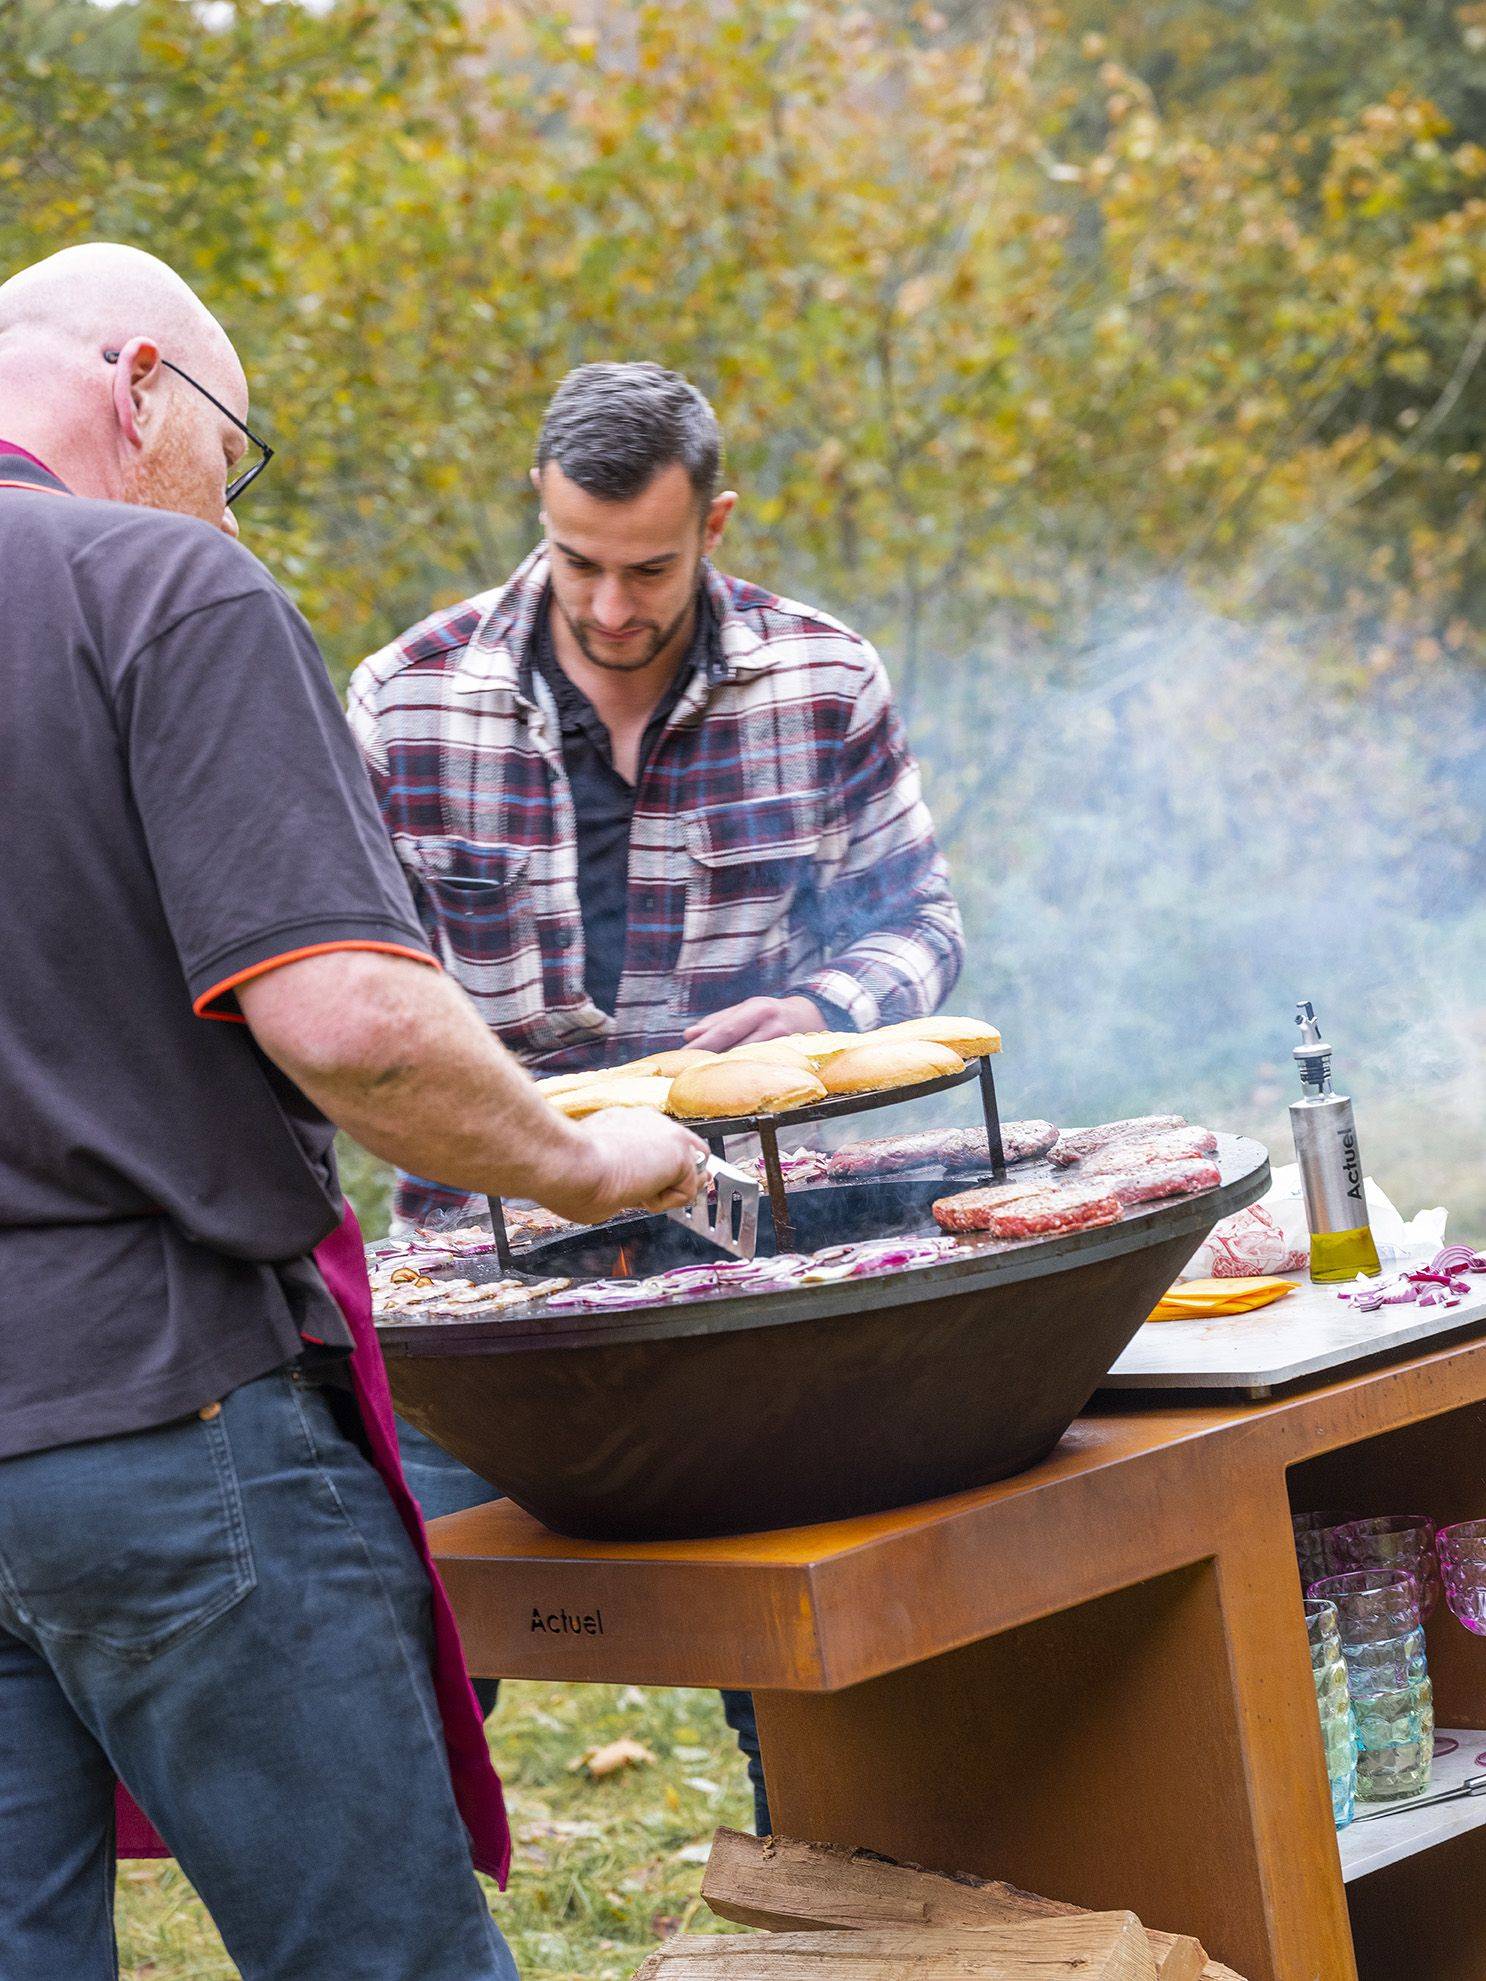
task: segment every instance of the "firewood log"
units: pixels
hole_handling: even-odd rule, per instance
[[[1157,1981],[1147,1934],[1131,1913],[1084,1913],[1046,1920],[945,1930],[926,1927],[731,1936],[684,1936],[669,1943],[642,1965],[634,1981]]]
[[[720,1918],[777,1932],[817,1928],[859,1929],[917,1924],[942,1928],[1072,1916],[1081,1908],[1027,1893],[1008,1884],[925,1870],[868,1852],[777,1837],[761,1839],[722,1827],[716,1834],[701,1893],[713,1912]],[[1232,1970],[1208,1959],[1196,1939],[1147,1929],[1160,1981],[1242,1981]]]

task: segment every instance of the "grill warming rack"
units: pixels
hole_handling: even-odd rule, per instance
[[[781,1253],[795,1250],[795,1240],[778,1139],[781,1130],[824,1120],[846,1117],[911,1101],[978,1081],[992,1175],[1004,1181],[1006,1167],[991,1055],[984,1055],[970,1061],[961,1071],[929,1081],[859,1094],[834,1096],[824,1101],[778,1112],[684,1121],[685,1125],[701,1136],[719,1158],[725,1155],[726,1138],[749,1134],[759,1137],[776,1246]],[[497,1257],[503,1272],[511,1275],[521,1270],[512,1250],[500,1198],[487,1198]]]

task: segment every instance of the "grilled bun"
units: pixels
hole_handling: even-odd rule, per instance
[[[822,1031],[790,1035],[784,1042],[800,1051],[818,1069],[836,1055],[861,1043],[864,1034]]]
[[[762,1041],[750,1042],[730,1049],[721,1056],[729,1062],[741,1061],[785,1066],[798,1071],[813,1071],[813,1063],[809,1055],[791,1040],[784,1038],[776,1038]]]
[[[536,1080],[535,1084],[538,1092],[546,1099],[554,1100],[559,1096],[593,1084],[598,1081],[613,1077],[613,1070],[589,1069],[589,1070],[556,1075]]]
[[[823,1100],[827,1090],[810,1070],[774,1062],[723,1057],[714,1063],[688,1068],[671,1083],[668,1111],[677,1118],[697,1120],[774,1112]]]
[[[629,1076],[615,1072],[554,1096],[547,1096],[556,1110],[571,1119],[581,1119],[611,1107],[651,1107],[662,1111],[666,1107],[672,1082],[663,1076]]]
[[[684,1047],[662,1051],[614,1069],[624,1077],[659,1076],[671,1078],[692,1066],[717,1059],[720,1055],[702,1048]]]
[[[997,1053],[1001,1047],[1001,1036],[995,1027],[977,1019],[944,1015],[902,1021],[885,1028],[873,1035],[875,1039],[915,1039],[944,1045],[964,1059]]]
[[[920,1083],[963,1071],[965,1062],[948,1047],[929,1041],[878,1035],[829,1060],[819,1076],[831,1094],[855,1094]]]

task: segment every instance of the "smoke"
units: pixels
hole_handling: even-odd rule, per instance
[[[1003,1111],[1074,1122],[1169,1108],[1267,1141],[1277,1162],[1291,1159],[1285,1104],[1298,1092],[1290,1056],[1295,999],[1312,997],[1335,1053],[1338,1090],[1353,1093],[1367,1167],[1406,1211],[1422,1201],[1450,1203],[1456,1233],[1486,1235],[1486,911],[1479,900],[1486,756],[1486,686],[1462,664],[1324,676],[1315,627],[1238,627],[1181,597],[1075,658],[987,647],[941,669],[910,722],[968,926],[969,960],[954,1005],[991,1016],[1005,1034]]]

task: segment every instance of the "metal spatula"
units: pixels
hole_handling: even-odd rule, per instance
[[[713,1154],[705,1162],[707,1185],[688,1206],[667,1210],[665,1215],[736,1258],[750,1261],[756,1254],[760,1191],[760,1183]]]

